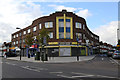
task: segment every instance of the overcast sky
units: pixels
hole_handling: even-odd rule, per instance
[[[24,28],[30,25],[31,25],[32,21],[42,16],[48,15],[55,12],[56,11],[60,11],[63,9],[67,9],[65,10],[70,11],[76,13],[77,15],[82,17],[86,19],[87,25],[89,29],[100,37],[100,41],[106,42],[112,44],[112,45],[116,45],[117,43],[117,37],[118,19],[118,0],[114,0],[117,2],[113,2],[113,0],[111,0],[110,1],[112,2],[107,2],[107,0],[84,0],[85,2],[81,2],[82,0],[72,0],[72,2],[65,1],[65,2],[62,0],[56,0],[56,2],[50,2],[54,0],[33,0],[1,0],[0,3],[0,40],[0,44],[4,42],[4,41],[9,42],[11,41],[11,34],[17,31],[15,28],[17,27]],[[96,2],[98,1],[106,1],[104,2]],[[88,1],[92,1],[93,2],[88,2]]]

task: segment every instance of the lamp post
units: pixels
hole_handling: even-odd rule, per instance
[[[21,42],[22,37],[22,33],[20,36],[20,42],[21,40],[19,47],[20,45],[20,61],[21,59],[21,48],[22,50],[21,46],[22,40]],[[22,29],[18,27],[15,29],[17,29],[21,30]]]

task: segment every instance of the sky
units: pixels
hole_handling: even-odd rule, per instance
[[[114,1],[110,0],[110,2],[108,2],[105,0],[101,0],[102,2],[95,0],[90,0],[92,1],[86,0],[83,1],[85,2],[78,0],[74,0],[70,1],[66,0],[66,1],[61,0],[57,0],[53,2],[53,0],[33,0],[1,0],[0,3],[0,33],[1,31],[0,38],[0,44],[2,44],[4,42],[10,42],[11,40],[11,34],[17,31],[16,28],[17,27],[24,28],[32,24],[33,23],[31,22],[40,17],[49,15],[50,14],[55,12],[56,11],[60,11],[63,9],[65,9],[70,12],[74,12],[77,15],[82,17],[86,20],[88,28],[94,33],[98,35],[100,37],[100,41],[106,42],[110,44],[115,45],[117,44],[117,38],[118,20],[118,4],[117,0]]]

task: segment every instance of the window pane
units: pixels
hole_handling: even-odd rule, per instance
[[[66,32],[70,32],[70,28],[68,27],[66,27]]]
[[[70,22],[66,22],[66,27],[70,27]]]
[[[83,25],[83,29],[85,29],[85,25]]]
[[[24,34],[26,34],[26,31],[24,31]]]
[[[79,23],[79,28],[81,28],[81,23]]]
[[[36,25],[33,29],[33,31],[36,31]]]
[[[66,34],[66,39],[70,39],[70,33],[68,31]]]
[[[59,19],[59,22],[64,22],[64,19]]]
[[[64,27],[64,22],[59,22],[59,27]]]
[[[64,33],[62,32],[59,33],[59,38],[62,39],[64,38]]]
[[[66,19],[66,22],[70,22],[70,19]]]
[[[49,22],[50,29],[51,28],[53,27],[53,22]]]
[[[59,27],[59,32],[64,32],[64,27]]]
[[[39,29],[41,29],[41,24],[39,24]]]
[[[53,32],[50,32],[49,35],[50,38],[53,38]]]
[[[45,22],[45,28],[48,28],[49,27],[48,22]]]
[[[30,33],[30,29],[28,29],[28,33]]]
[[[19,36],[21,36],[21,33],[19,33]]]
[[[79,28],[77,21],[76,23],[76,28]]]

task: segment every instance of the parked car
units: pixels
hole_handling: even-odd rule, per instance
[[[109,50],[107,54],[108,57],[111,57],[115,50]]]
[[[7,57],[16,57],[17,55],[15,53],[11,52],[7,52],[5,53]]]
[[[112,53],[112,58],[113,58],[116,59],[114,58],[118,59],[119,58],[120,60],[120,51],[114,51],[113,55]]]

